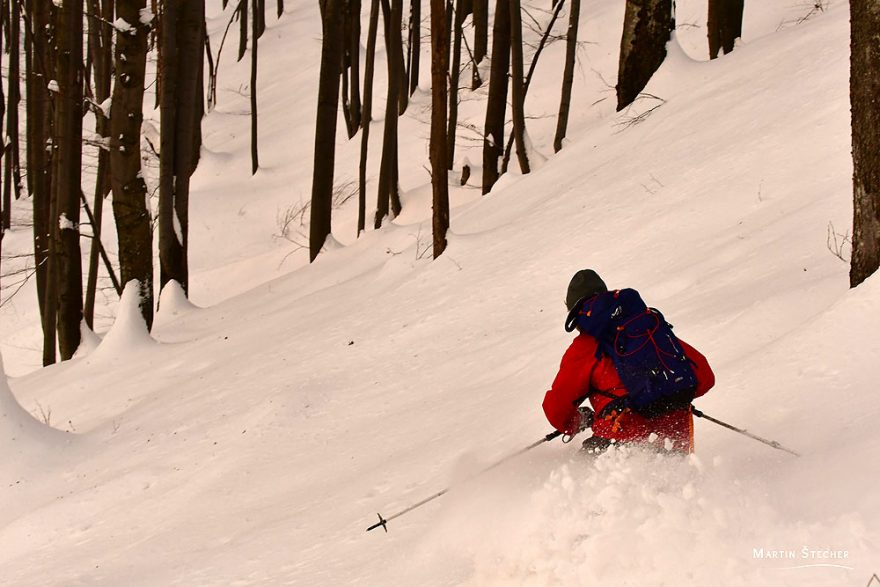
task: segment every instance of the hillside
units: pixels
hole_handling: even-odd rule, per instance
[[[34,343],[28,297],[3,313],[6,371],[15,375],[0,392],[0,585],[774,585],[865,585],[880,568],[877,407],[873,386],[880,322],[880,280],[848,290],[847,265],[827,250],[828,226],[841,233],[852,223],[848,85],[848,6],[840,1],[798,25],[803,5],[748,8],[742,45],[721,60],[702,61],[705,30],[681,25],[666,62],[634,109],[615,114],[612,95],[622,9],[617,0],[604,0],[584,6],[581,55],[570,141],[552,156],[552,137],[563,46],[557,42],[544,54],[527,108],[537,170],[526,177],[510,172],[486,198],[472,185],[454,189],[449,250],[438,260],[430,261],[430,179],[425,170],[429,92],[426,78],[401,124],[404,213],[391,225],[355,238],[355,202],[336,210],[333,241],[313,265],[296,246],[298,224],[283,238],[278,218],[308,200],[319,43],[317,7],[296,4],[266,31],[261,79],[262,171],[249,179],[245,64],[224,64],[219,107],[206,118],[204,158],[193,181],[192,304],[171,288],[164,293],[152,337],[140,328],[130,296],[104,310],[117,317],[99,345],[69,363],[33,371],[33,353],[9,348]],[[473,481],[472,473],[550,432],[539,406],[570,338],[563,330],[565,286],[575,269],[595,267],[611,287],[637,287],[711,361],[719,383],[698,405],[707,413],[791,446],[804,455],[797,459],[698,420],[696,456],[680,460],[616,450],[591,462],[558,440]],[[450,494],[391,523],[386,533],[363,533],[378,512],[390,515],[452,484]],[[357,145],[340,137],[339,179],[355,178]],[[482,94],[462,96],[463,121],[479,124]],[[698,22],[706,3],[680,1],[679,23]],[[479,162],[478,144],[463,137],[459,161]],[[804,546],[809,552],[846,551],[846,558],[799,557]],[[763,558],[755,550],[797,552],[795,560]],[[220,35],[228,17],[213,14],[208,29]]]

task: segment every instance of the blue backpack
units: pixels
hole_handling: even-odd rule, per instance
[[[628,409],[650,418],[672,410],[686,408],[693,399],[697,381],[692,364],[662,314],[655,309],[647,307],[638,292],[630,288],[600,293],[580,301],[573,307],[567,318],[565,327],[568,332],[578,329],[598,340],[597,359],[607,355],[611,359],[628,394],[611,402],[603,411]]]

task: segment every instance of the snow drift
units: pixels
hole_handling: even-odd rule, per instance
[[[709,63],[693,59],[706,31],[680,26],[669,60],[633,109],[617,114],[604,81],[613,79],[623,3],[609,0],[584,5],[578,101],[566,147],[529,176],[508,173],[487,198],[471,185],[455,188],[449,249],[437,262],[428,259],[429,178],[423,168],[428,93],[419,90],[402,122],[401,179],[406,214],[394,223],[355,239],[353,200],[334,213],[334,245],[308,266],[293,234],[279,235],[277,219],[307,199],[315,83],[320,15],[314,4],[295,5],[263,35],[261,127],[265,169],[249,177],[246,99],[237,92],[247,64],[226,66],[220,104],[205,122],[205,153],[193,183],[192,294],[199,309],[190,309],[174,289],[164,291],[155,329],[148,336],[129,296],[116,313],[117,323],[92,355],[11,380],[17,401],[33,412],[38,401],[74,432],[74,450],[55,452],[55,442],[0,389],[11,427],[25,426],[29,449],[7,466],[27,487],[0,486],[0,497],[13,517],[0,519],[0,580],[15,585],[326,585],[575,584],[642,585],[864,585],[880,567],[875,372],[880,292],[876,277],[850,292],[846,266],[828,250],[825,236],[850,222],[847,6],[839,2],[799,25],[787,23],[797,5],[749,4],[744,42],[734,53]],[[621,450],[584,461],[572,445],[547,444],[483,477],[468,474],[549,432],[539,405],[569,338],[563,331],[565,285],[575,269],[594,267],[611,287],[635,287],[710,359],[718,386],[698,403],[706,412],[798,449],[799,459],[697,420],[697,456],[680,460]],[[544,55],[527,104],[533,148],[550,154],[562,46],[555,43]],[[363,533],[379,511],[388,516],[450,485],[454,491],[390,524],[389,533]],[[340,138],[339,178],[354,178],[357,144]],[[461,121],[479,124],[483,89],[462,100]],[[705,1],[679,1],[682,16],[705,13]],[[480,162],[477,146],[462,138],[461,158]],[[214,34],[225,26],[228,15],[208,23]]]

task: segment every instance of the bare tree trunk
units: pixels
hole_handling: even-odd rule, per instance
[[[479,66],[485,58],[488,44],[487,36],[488,20],[488,0],[472,0],[472,9],[474,32],[474,41],[475,45],[473,51],[469,49],[471,61],[471,86],[472,92],[482,86],[483,80],[479,70]],[[464,40],[466,47],[468,42],[466,36]]]
[[[577,40],[579,24],[580,0],[571,0],[569,23],[566,38],[566,55],[563,76],[560,104],[554,141],[554,152],[561,151],[563,140],[566,136],[569,117],[577,49]]]
[[[880,266],[880,102],[877,98],[880,90],[880,0],[851,0],[851,65],[850,90],[854,175],[854,199],[853,246],[850,274],[851,287],[857,286],[874,273]]]
[[[142,175],[140,142],[143,113],[143,99],[149,25],[140,22],[140,14],[146,5],[145,0],[119,0],[117,6],[118,20],[128,23],[129,30],[123,32],[117,24],[115,63],[115,75],[110,122],[110,135],[114,138],[110,158],[114,216],[116,221],[121,275],[123,287],[133,280],[138,282],[140,297],[139,306],[147,328],[151,328],[153,317],[153,268],[151,216],[146,200],[147,188]],[[173,17],[166,11],[162,30],[169,28]],[[170,66],[170,59],[165,59],[163,66]]]
[[[402,89],[399,69],[401,65],[397,49],[400,44],[400,29],[398,24],[399,7],[402,0],[394,0],[394,4],[389,6],[389,0],[382,0],[384,18],[388,72],[388,85],[382,153],[380,167],[376,216],[374,220],[374,228],[381,228],[382,222],[389,214],[389,204],[394,215],[399,214],[401,208],[398,187],[398,116],[399,95]]]
[[[95,92],[95,101],[100,105],[109,98],[111,89],[112,31],[110,24],[114,20],[112,0],[89,0],[89,51],[92,56]],[[100,254],[102,247],[101,241],[103,209],[103,200],[110,193],[109,150],[103,148],[98,151],[98,162],[92,223],[93,239],[91,245],[88,268],[84,314],[85,321],[90,328],[94,329],[94,312]],[[103,112],[95,112],[96,134],[103,139],[109,138],[109,121]]]
[[[2,241],[8,228],[7,223],[11,226],[11,216],[10,212],[11,204],[11,196],[7,197],[4,193],[4,197],[0,201],[0,253],[2,253]],[[0,111],[0,125],[2,125],[4,112]],[[0,10],[6,11],[5,1],[3,4],[0,4]],[[2,153],[3,158],[8,160],[9,159],[7,151]],[[0,103],[2,103],[2,84],[0,84]],[[2,262],[0,262],[0,268],[2,268]]]
[[[9,34],[10,25],[9,24],[10,0],[0,0],[0,28],[2,28],[3,40],[0,44],[4,53],[8,54],[10,49]]]
[[[159,35],[160,31],[158,30],[161,26],[161,18],[159,0],[149,0],[150,4],[150,14],[153,15],[151,25],[150,34],[148,38],[148,52],[149,52],[157,48],[159,40]],[[155,100],[156,107],[158,107],[158,96]],[[158,83],[158,71],[155,77]]]
[[[201,139],[200,125],[203,114],[203,57],[205,38],[204,13],[204,0],[191,0],[182,4],[171,0],[164,0],[167,27],[163,27],[160,51],[165,57],[161,77],[163,81],[160,99],[161,129],[159,226],[160,288],[164,288],[169,281],[174,280],[188,293],[188,209],[190,178],[197,166]]]
[[[0,269],[2,269],[2,242],[6,232],[6,228],[0,222]],[[2,204],[0,202],[0,214],[4,211]],[[0,278],[2,278],[2,274],[0,274]]]
[[[322,0],[323,39],[316,122],[315,152],[310,215],[310,260],[314,262],[331,230],[331,218],[335,156],[335,141],[339,98],[340,72],[344,39],[342,29],[343,7],[340,0]]]
[[[488,194],[499,177],[498,164],[504,153],[504,125],[506,112],[508,88],[508,74],[510,63],[511,30],[510,21],[510,0],[497,0],[495,9],[489,91],[486,114],[483,151],[483,170],[482,193]]]
[[[456,0],[456,6],[454,16],[447,14],[447,18],[453,18],[454,33],[452,51],[452,63],[450,68],[448,106],[449,111],[447,140],[446,144],[447,150],[446,163],[449,169],[453,168],[454,163],[457,129],[460,73],[461,67],[461,49],[463,33],[462,28],[463,18],[462,0]]]
[[[162,24],[159,48],[161,66],[159,70],[160,138],[160,156],[158,228],[160,275],[160,292],[168,281],[173,280],[174,268],[179,266],[183,252],[183,235],[174,229],[179,223],[175,219],[177,177],[176,151],[180,146],[177,141],[179,95],[178,84],[181,61],[178,30],[181,19],[180,13],[181,5],[173,0],[162,0]],[[242,0],[239,19],[246,19],[246,0]]]
[[[51,4],[37,0],[27,0],[25,8],[26,82],[26,142],[28,191],[33,202],[34,242],[34,253],[38,302],[43,333],[43,366],[56,362],[56,302],[54,293],[49,289],[50,265],[54,264],[50,257],[51,229],[51,202],[52,150],[47,149],[49,139],[52,135],[52,119],[48,80],[54,76],[54,65],[50,42],[54,35],[53,20],[51,16]]]
[[[258,115],[257,92],[258,54],[258,41],[265,28],[263,23],[264,17],[265,0],[255,0],[255,8],[257,8],[253,21],[250,87],[251,123],[251,152],[252,174],[254,176],[259,168],[258,143]],[[262,15],[258,18],[257,19],[257,15]]]
[[[479,65],[486,56],[488,47],[488,0],[473,0],[473,7],[472,7],[474,31],[474,38],[473,59],[476,65]]]
[[[203,139],[201,123],[205,115],[206,94],[204,82],[205,78],[205,60],[203,56],[204,49],[207,44],[207,25],[205,19],[205,0],[194,3],[188,3],[188,7],[194,7],[197,11],[192,13],[193,22],[190,29],[193,43],[187,46],[187,54],[192,55],[192,70],[187,70],[184,78],[190,84],[187,91],[193,91],[194,96],[190,113],[192,117],[192,125],[183,131],[188,134],[191,145],[190,156],[190,176],[194,172],[200,162]],[[189,184],[189,178],[187,178],[187,191]]]
[[[85,0],[85,6],[88,28],[86,35],[86,62],[85,83],[87,95],[91,93],[91,98],[95,105],[100,105],[106,97],[100,98],[101,90],[101,30],[103,26],[101,9],[97,0]],[[97,284],[98,256],[96,243],[100,242],[101,225],[94,221],[94,215],[87,215],[92,232],[88,265],[87,266],[86,289],[83,314],[85,322],[90,329],[94,328],[93,320],[95,299]],[[99,169],[96,173],[96,182],[95,209],[100,219],[102,210],[98,202],[101,198],[97,193],[100,189],[101,179],[100,158],[105,149],[98,148]],[[95,119],[95,134],[99,137],[106,137],[108,133],[99,131],[99,127],[105,118],[99,108],[93,105],[92,109]]]
[[[350,101],[349,108],[352,125],[355,130],[361,127],[362,113],[362,107],[360,91],[360,45],[361,27],[360,23],[361,15],[361,0],[349,0],[350,32],[347,45],[348,49],[350,69]]]
[[[627,0],[621,43],[617,88],[617,110],[620,111],[634,101],[663,62],[666,56],[666,45],[674,28],[673,0]]]
[[[237,61],[241,61],[243,58],[246,52],[248,37],[248,0],[241,0],[241,3],[239,13],[239,19],[240,31],[238,55]],[[258,0],[251,0],[252,3]]]
[[[149,53],[152,49],[158,46],[157,39],[161,37],[161,33],[164,16],[164,12],[158,4],[158,0],[150,0],[151,6],[152,14],[158,16],[152,19],[148,42],[147,52]],[[160,108],[161,82],[162,58],[161,51],[157,51],[157,65],[155,75],[154,109]]]
[[[54,148],[50,160],[52,167],[49,185],[53,188],[50,196],[47,223],[48,229],[47,274],[44,307],[44,325],[48,328],[44,331],[43,344],[43,357],[44,365],[55,363],[57,359],[59,303],[59,278],[60,250],[58,222],[58,204],[57,195],[54,185],[58,180],[57,165],[58,152]],[[55,116],[53,112],[52,132],[55,137]],[[53,55],[53,64],[55,59]]]
[[[730,53],[734,48],[736,39],[741,37],[742,31],[742,22],[744,6],[744,0],[708,0],[708,18],[707,22],[710,59],[718,58],[719,51],[723,50],[724,54]]]
[[[525,125],[524,104],[525,100],[521,9],[520,0],[511,0],[510,14],[511,20],[511,67],[512,101],[513,135],[515,139],[517,156],[522,174],[530,174],[530,167],[525,142],[525,136],[526,130]]]
[[[446,128],[447,94],[446,82],[447,66],[446,57],[448,50],[445,44],[447,38],[444,32],[447,28],[446,21],[450,16],[446,11],[445,0],[431,0],[432,80],[432,110],[431,119],[430,156],[432,175],[433,207],[433,255],[435,259],[441,255],[447,246],[446,234],[449,226],[448,169],[446,144]]]
[[[10,47],[9,56],[7,127],[6,131],[8,155],[6,161],[6,173],[7,177],[4,181],[4,192],[14,191],[15,200],[19,199],[21,188],[19,129],[19,120],[18,111],[21,99],[20,90],[20,26],[21,16],[19,0],[11,0],[11,8],[9,32],[9,41]],[[5,200],[9,201],[9,194],[4,193]]]
[[[397,86],[396,91],[398,103],[398,115],[404,114],[408,106],[409,99],[409,95],[406,90],[408,81],[406,74],[405,59],[403,48],[403,43],[401,35],[402,25],[403,0],[392,0],[391,5],[391,19],[394,32],[391,38],[393,42],[393,51],[395,63],[395,73],[397,77]]]
[[[0,185],[0,197],[2,197],[2,205],[0,205],[0,230],[8,230],[11,226],[11,150],[8,143],[0,147],[0,157],[2,157],[4,171],[2,181],[2,185]],[[0,1],[0,47],[3,43],[3,33],[7,29],[5,21],[8,19],[8,5],[7,0]],[[0,127],[2,127],[4,117],[6,116],[6,101],[3,91],[2,83],[0,83]]]
[[[366,206],[366,173],[370,128],[372,120],[372,104],[373,84],[378,23],[379,0],[372,0],[370,13],[365,70],[363,111],[359,173],[358,229],[358,235],[365,230]]]
[[[409,80],[409,94],[413,95],[418,87],[420,72],[421,38],[421,0],[411,0],[411,18],[410,41],[411,66]]]
[[[259,39],[265,31],[265,0],[253,0],[253,18],[252,33],[253,39]]]
[[[10,118],[7,123],[12,127],[11,137],[12,141],[12,186],[14,190],[16,200],[21,197],[21,163],[20,128],[18,113],[18,107],[21,102],[21,53],[19,43],[21,36],[21,0],[15,0],[12,4],[12,10],[10,28],[14,45],[9,54],[9,62],[10,98],[15,89],[15,116],[14,120]]]
[[[412,45],[413,28],[412,13],[412,7],[410,6],[409,20],[407,26],[407,36],[404,49],[405,63],[404,75],[405,79],[404,87],[407,92],[411,78]]]
[[[29,127],[27,121],[31,111],[28,104],[30,93],[29,85],[31,78],[31,70],[36,67],[33,60],[33,38],[29,31],[29,26],[30,18],[28,14],[29,7],[28,0],[24,0],[22,7],[23,43],[25,66],[24,76],[25,92],[25,150],[26,154],[25,165],[29,170],[30,160],[30,154],[27,143],[30,137]],[[26,173],[25,178],[29,197],[32,195],[33,179]]]
[[[205,40],[205,58],[207,62],[208,70],[208,87],[206,95],[207,105],[208,103],[207,110],[209,113],[213,108],[216,101],[216,86],[215,82],[216,78],[216,69],[209,35],[207,33],[207,22],[205,26],[204,36]]]
[[[50,220],[55,237],[57,266],[57,320],[59,348],[62,360],[71,359],[80,343],[83,301],[79,221],[81,180],[82,118],[83,85],[83,29],[82,24],[83,0],[66,0],[57,10],[56,81],[58,89],[54,103],[54,129],[53,146],[55,150],[53,187],[57,213]]]
[[[351,116],[349,77],[349,69],[346,59],[347,47],[342,54],[342,63],[340,64],[341,80],[341,97],[342,103],[341,107],[343,118],[346,128],[348,138],[350,139],[356,134],[357,130],[353,123]],[[348,22],[343,25],[343,38],[347,40],[351,37],[348,28]]]

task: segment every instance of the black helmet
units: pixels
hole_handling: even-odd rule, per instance
[[[569,284],[566,297],[566,307],[570,312],[579,301],[592,296],[598,293],[607,292],[607,287],[603,281],[596,272],[590,269],[584,269],[577,272],[572,278]]]

